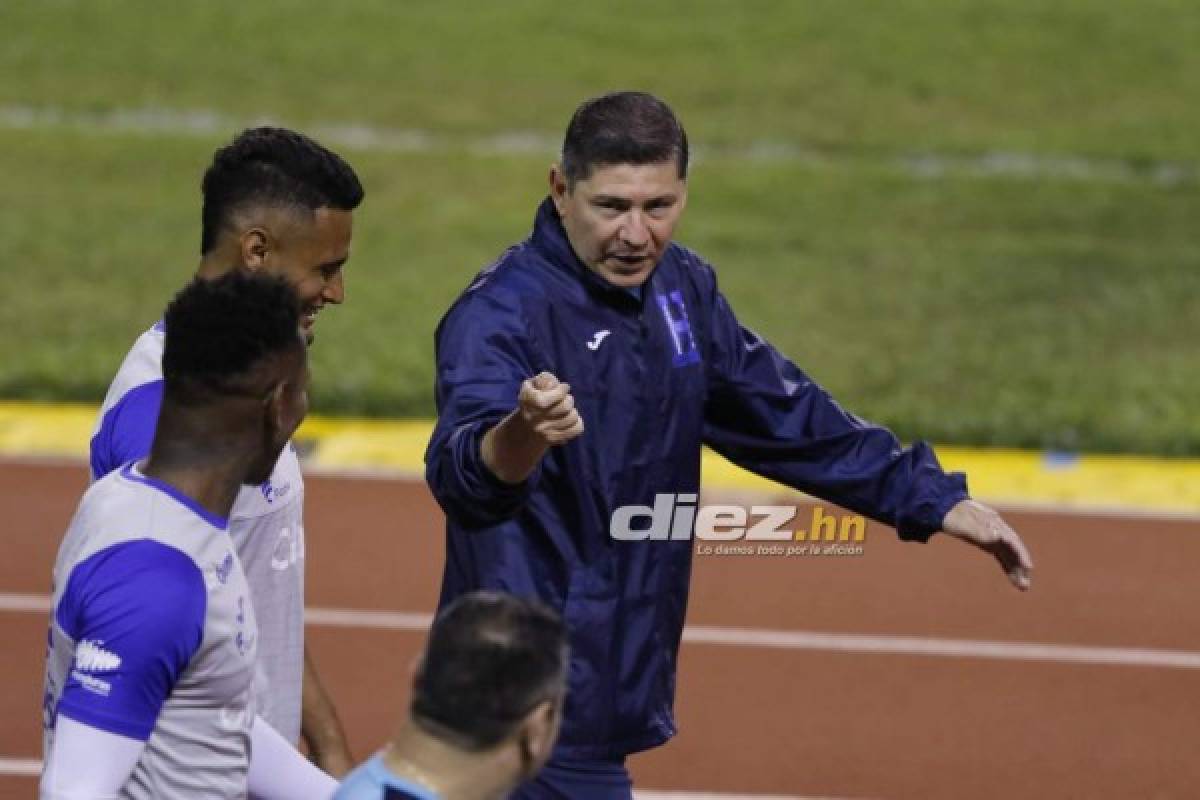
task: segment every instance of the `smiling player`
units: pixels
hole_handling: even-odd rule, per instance
[[[311,343],[320,310],[344,301],[343,267],[349,257],[353,213],[364,194],[354,170],[335,154],[301,134],[277,127],[245,130],[231,144],[217,151],[203,179],[203,196],[200,277],[213,278],[237,269],[281,276],[292,285],[300,298],[303,330]],[[262,636],[259,651],[262,714],[288,741],[295,742],[302,733],[319,765],[341,776],[353,765],[338,719],[305,651],[303,624],[304,572],[303,481],[295,451],[286,447],[268,479],[241,492],[231,514],[230,533],[249,580]],[[95,480],[148,452],[163,394],[161,361],[165,331],[161,322],[144,333],[135,343],[109,388],[91,444],[91,466]]]

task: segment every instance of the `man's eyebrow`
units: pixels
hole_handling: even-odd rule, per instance
[[[316,265],[315,269],[322,270],[330,270],[338,268],[345,264],[349,258],[349,253],[347,255],[341,258],[331,261]]]

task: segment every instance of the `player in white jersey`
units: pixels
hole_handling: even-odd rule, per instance
[[[299,301],[284,280],[236,272],[214,281],[196,280],[177,295],[164,317],[170,330],[162,360],[165,377],[160,416],[148,459],[121,467],[93,484],[84,496],[56,557],[43,705],[45,766],[40,790],[45,800],[116,798],[192,799],[197,798],[328,798],[337,787],[334,779],[318,770],[256,714],[255,661],[261,643],[247,579],[228,534],[229,514],[243,484],[262,484],[307,409],[307,349],[299,329]]]
[[[294,286],[302,304],[302,326],[311,343],[316,314],[327,304],[340,304],[344,298],[342,268],[349,255],[353,212],[364,195],[355,173],[342,159],[301,134],[274,127],[246,130],[228,146],[218,150],[204,178],[200,276],[211,278],[239,269],[283,276]],[[269,478],[257,486],[245,487],[239,494],[230,517],[230,533],[245,570],[259,619],[259,694],[262,716],[292,743],[302,734],[319,766],[338,776],[353,764],[341,726],[303,645],[304,567],[303,480],[294,448],[287,446]],[[138,338],[110,386],[91,443],[91,466],[94,480],[149,452],[163,392],[161,360],[165,330],[161,321]]]
[[[501,797],[539,772],[548,758],[556,740],[566,688],[568,656],[566,630],[559,614],[537,602],[495,592],[479,591],[462,595],[441,611],[434,623],[415,675],[409,717],[386,747],[350,774],[335,795],[336,800],[491,800]]]

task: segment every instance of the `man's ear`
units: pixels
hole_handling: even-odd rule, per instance
[[[280,380],[270,388],[264,398],[264,432],[268,441],[274,441],[278,432],[285,427],[285,396],[288,384],[286,380]]]
[[[551,197],[561,218],[565,210],[566,200],[569,189],[566,177],[562,170],[561,164],[557,163],[551,165],[548,177],[548,181]]]
[[[268,231],[264,228],[255,226],[246,230],[241,234],[239,241],[241,259],[244,266],[251,270],[257,270],[263,267],[273,247],[273,241]]]
[[[548,758],[556,740],[559,728],[559,710],[557,702],[547,699],[537,704],[525,717],[519,725],[517,735],[522,767],[523,778],[530,778],[538,771]]]
[[[414,658],[410,664],[410,684],[414,684],[422,676],[424,667],[424,659],[422,655],[419,655]]]

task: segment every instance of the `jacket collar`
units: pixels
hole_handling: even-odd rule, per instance
[[[543,200],[536,212],[531,240],[534,247],[554,266],[576,277],[590,293],[601,296],[610,302],[641,307],[641,300],[635,294],[611,284],[585,265],[573,250],[552,199],[548,197]],[[643,296],[657,270],[657,267],[642,288]]]

